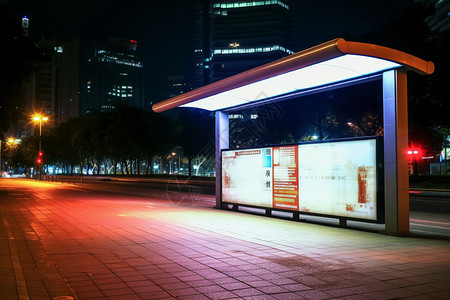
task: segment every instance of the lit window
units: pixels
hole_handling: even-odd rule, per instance
[[[285,9],[289,9],[289,6],[283,2],[279,0],[268,0],[264,1],[260,1],[246,2],[224,3],[215,3],[212,8],[220,8],[225,9],[240,8],[257,6],[272,5],[279,5]],[[216,12],[216,10],[215,13],[216,14],[220,14],[219,10],[217,13]]]

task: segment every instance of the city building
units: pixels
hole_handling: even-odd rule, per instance
[[[193,13],[194,17],[194,23],[192,36],[194,49],[194,53],[193,57],[194,61],[194,70],[192,78],[192,86],[194,89],[205,85],[209,82],[209,66],[210,50],[209,45],[210,13],[210,1],[201,1],[201,3],[194,4],[194,9]]]
[[[250,1],[228,0],[211,0],[199,3],[194,6],[195,25],[193,34],[194,48],[194,73],[192,83],[193,88],[197,88],[212,82],[217,81],[289,55],[297,51],[294,19],[296,8],[295,1],[283,0]]]
[[[167,98],[171,98],[187,92],[193,89],[191,87],[187,82],[185,76],[181,75],[171,75],[173,76],[168,76],[167,81]]]
[[[445,31],[450,29],[450,1],[446,0],[416,0],[414,1],[423,5],[430,5],[434,6],[434,10],[435,10],[434,14],[426,18],[425,20],[430,29],[434,31],[441,32]]]
[[[31,76],[24,82],[20,91],[21,107],[18,109],[23,116],[19,120],[18,124],[12,124],[8,131],[8,135],[23,138],[34,134],[35,128],[31,126],[29,120],[33,114],[39,114],[48,118],[45,126],[55,127],[71,118],[78,117],[79,95],[79,43],[77,38],[69,41],[61,41],[42,38],[37,44],[37,46],[41,55],[34,65],[34,70]]]
[[[292,9],[288,0],[248,1],[216,0],[212,0],[210,11],[210,34],[209,81],[214,82],[275,60],[294,53],[293,42]]]
[[[61,41],[42,39],[38,45],[43,52],[43,57],[38,61],[34,77],[34,98],[32,111],[42,113],[48,117],[53,126],[57,126],[71,118],[78,117],[79,95],[79,43],[77,39],[70,41]]]
[[[138,53],[138,41],[116,38],[110,39],[105,43],[98,43],[88,48],[87,58],[83,63],[82,95],[80,105],[80,114],[83,115],[95,111],[109,111],[121,105],[140,107],[145,109],[151,104],[144,103],[144,89],[143,87],[144,65],[142,56]]]
[[[22,19],[22,35],[26,37],[28,37],[29,31],[29,20],[25,15]]]

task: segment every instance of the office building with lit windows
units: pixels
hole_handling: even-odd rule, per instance
[[[292,23],[293,9],[289,0],[244,1],[234,0],[212,0],[210,10],[210,46],[209,57],[205,58],[205,65],[209,72],[209,81],[213,82],[242,72],[286,56],[292,54],[297,50],[293,41],[294,34]]]
[[[109,111],[119,106],[133,106],[143,108],[147,108],[144,102],[143,79],[144,74],[143,69],[143,59],[138,53],[138,42],[133,40],[115,39],[110,39],[107,43],[94,45],[91,49],[90,55],[83,65],[82,94],[80,108],[80,113],[83,115],[96,111]]]

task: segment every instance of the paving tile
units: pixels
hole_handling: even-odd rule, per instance
[[[108,299],[109,300],[141,300],[142,298],[135,294],[130,294],[128,295],[109,296]]]
[[[210,298],[204,295],[200,294],[194,294],[192,295],[186,295],[178,296],[177,299],[184,300],[210,300]]]
[[[311,287],[305,285],[300,283],[293,283],[295,284],[290,284],[282,285],[283,288],[290,291],[296,291],[294,292],[301,291],[311,289]]]
[[[116,289],[103,289],[101,290],[103,294],[107,297],[117,296],[126,295],[131,295],[135,294],[132,289],[126,288],[118,288]]]
[[[258,288],[258,287],[262,287],[271,286],[272,284],[271,282],[264,280],[258,280],[254,281],[243,281],[250,286]]]
[[[197,290],[203,293],[208,295],[219,292],[225,292],[226,290],[220,286],[218,285],[208,285],[210,286],[206,286],[196,287]]]
[[[302,299],[298,294],[294,293],[280,293],[278,294],[271,294],[271,296],[277,299],[284,300],[295,300]]]
[[[209,298],[214,299],[231,299],[236,298],[236,295],[229,291],[224,291],[220,292],[215,292],[211,294],[208,295]]]
[[[87,291],[85,292],[81,291],[77,291],[76,294],[77,298],[80,299],[89,299],[101,297],[104,297],[103,293],[99,290],[98,289],[95,291]]]
[[[282,287],[278,286],[271,285],[271,286],[258,287],[258,289],[262,291],[263,293],[268,294],[285,293],[290,292],[290,291]]]
[[[334,297],[321,291],[312,289],[313,290],[309,290],[301,291],[297,292],[298,295],[303,298],[307,299],[318,300],[334,298]]]

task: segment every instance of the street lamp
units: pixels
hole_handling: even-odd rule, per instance
[[[180,153],[178,153],[178,154],[178,163],[177,167],[178,173],[179,175],[180,173],[181,160]],[[170,154],[172,154],[172,158],[176,156],[177,153],[173,152]],[[174,171],[175,174],[175,166],[173,171]]]
[[[38,161],[39,167],[39,180],[41,180],[42,162],[42,157],[41,159],[42,153],[42,145],[41,147],[42,141],[42,122],[44,122],[48,120],[50,118],[41,115],[35,114],[32,118],[35,122],[39,122],[39,151],[38,155],[39,155]]]
[[[1,156],[2,150],[2,139],[0,139],[0,177],[2,177],[2,160]]]
[[[8,152],[8,157],[6,162],[5,163],[6,167],[6,171],[7,173],[10,169],[11,171],[11,166],[6,164],[8,164],[8,159],[11,159],[13,155],[13,151],[14,151],[16,146],[21,142],[21,139],[17,139],[13,137],[10,137],[6,140],[5,145],[6,146],[9,153]],[[1,146],[0,148],[1,150]],[[1,157],[0,159],[1,161]]]

